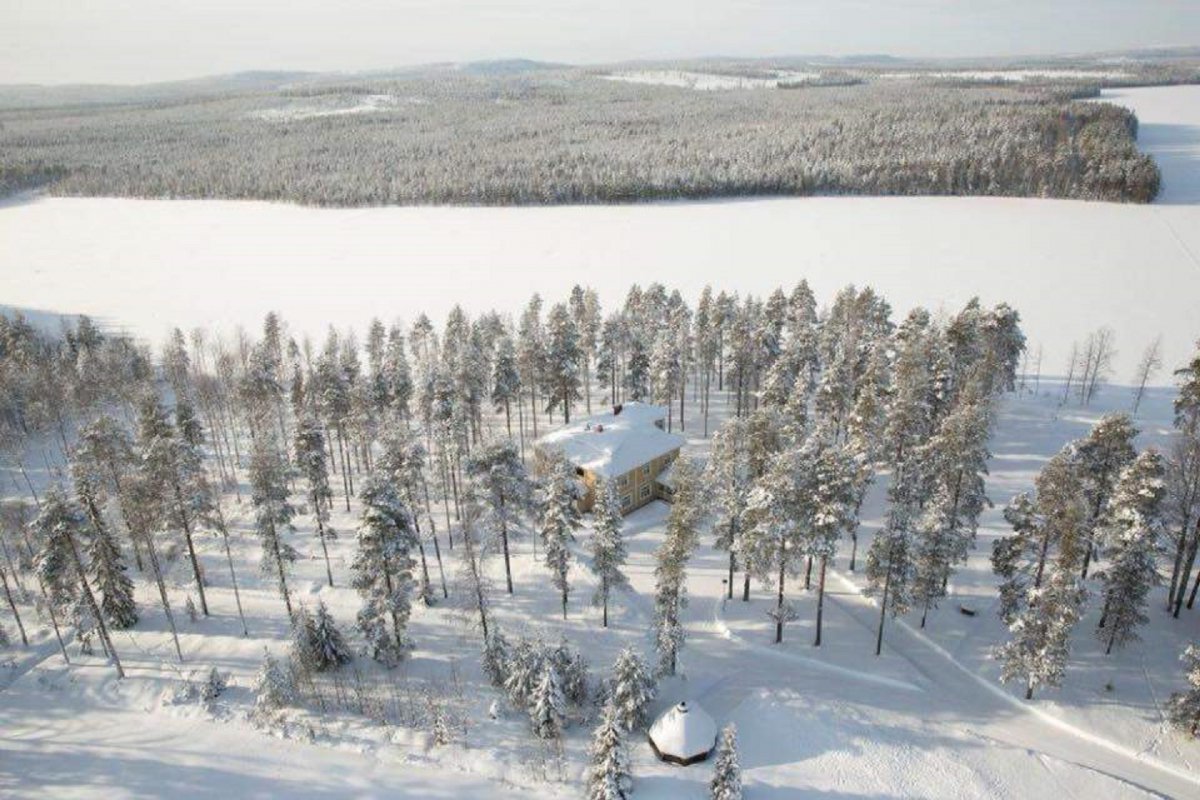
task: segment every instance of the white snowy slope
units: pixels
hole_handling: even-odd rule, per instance
[[[619,302],[632,282],[662,281],[694,300],[703,285],[760,294],[807,277],[822,302],[847,283],[872,284],[903,312],[913,305],[958,305],[976,293],[987,303],[1006,301],[1020,310],[1031,343],[1044,345],[1046,370],[1063,370],[1072,342],[1105,324],[1116,331],[1118,376],[1129,377],[1144,345],[1162,333],[1167,360],[1181,360],[1200,332],[1200,141],[1200,85],[1115,91],[1107,97],[1135,109],[1142,119],[1142,142],[1164,168],[1163,200],[1148,206],[1034,199],[823,197],[614,206],[526,208],[400,207],[361,209],[320,209],[254,202],[47,198],[0,205],[0,299],[9,304],[112,316],[157,344],[172,326],[217,325],[229,330],[277,309],[296,329],[322,336],[327,326],[361,325],[372,316],[412,319],[421,310],[438,319],[456,302],[471,311],[520,308],[533,290],[561,298],[575,282],[593,285],[608,306]]]

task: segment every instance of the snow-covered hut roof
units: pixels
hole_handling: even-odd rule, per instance
[[[648,737],[651,745],[658,757],[665,761],[686,765],[705,760],[716,744],[717,726],[709,714],[700,706],[683,701],[665,712],[650,727]]]
[[[606,479],[624,474],[656,458],[679,448],[685,443],[684,437],[664,431],[656,424],[665,419],[668,411],[665,407],[633,401],[614,408],[612,412],[586,417],[539,438],[537,447],[560,449],[571,463]]]

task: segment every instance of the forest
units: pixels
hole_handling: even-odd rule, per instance
[[[594,68],[541,67],[522,70],[438,69],[382,76],[296,77],[271,84],[205,83],[189,89],[97,93],[98,101],[83,102],[79,91],[63,92],[60,106],[26,102],[21,91],[0,105],[0,192],[42,186],[61,195],[275,200],[315,205],[628,203],[650,200],[726,196],[843,194],[1024,196],[1148,202],[1159,192],[1159,169],[1136,146],[1137,120],[1128,110],[1075,99],[1097,94],[1097,80],[972,81],[937,74],[858,72],[830,68],[767,90],[706,91],[605,79],[615,74]],[[717,75],[758,75],[763,67],[723,63],[704,67]],[[1179,75],[1135,72],[1130,80],[1181,79]]]
[[[265,654],[253,691],[253,720],[268,729],[290,709],[349,709],[387,716],[364,691],[360,663],[391,670],[414,650],[410,621],[417,608],[449,603],[478,641],[479,666],[504,706],[528,718],[530,735],[560,754],[566,728],[593,723],[589,797],[624,796],[631,780],[627,750],[660,681],[674,675],[689,634],[683,620],[690,563],[702,547],[728,557],[728,597],[768,591],[776,644],[798,616],[789,598],[801,585],[816,596],[813,647],[822,647],[825,578],[841,542],[851,544],[847,570],[861,572],[880,615],[869,651],[881,655],[889,619],[914,612],[923,628],[972,548],[987,499],[989,442],[1000,400],[1031,381],[1018,312],[973,301],[949,316],[916,308],[897,322],[887,301],[869,288],[847,287],[823,310],[806,283],[759,298],[705,290],[694,306],[659,284],[631,288],[622,305],[605,312],[593,291],[580,287],[548,306],[537,294],[518,315],[450,313],[440,328],[422,314],[408,326],[370,320],[364,335],[331,329],[321,343],[291,334],[278,314],[267,315],[259,335],[177,330],[156,350],[81,318],[57,334],[37,330],[19,316],[0,318],[0,434],[9,478],[0,529],[0,578],[16,633],[2,633],[11,648],[33,619],[50,622],[64,662],[102,652],[119,678],[126,644],[113,632],[134,629],[148,606],[162,611],[182,665],[181,626],[210,616],[206,592],[231,590],[247,636],[235,556],[249,539],[288,635],[288,651]],[[1168,615],[1192,608],[1200,579],[1200,353],[1180,371],[1172,448],[1137,450],[1130,415],[1111,414],[1044,463],[1033,487],[1004,508],[1012,532],[997,539],[990,559],[1000,581],[998,612],[1009,633],[993,654],[1028,699],[1065,681],[1072,633],[1090,599],[1104,608],[1095,633],[1109,652],[1137,645],[1154,585],[1168,583]],[[655,565],[650,653],[624,649],[609,673],[596,677],[580,649],[500,630],[495,607],[513,591],[511,550],[524,539],[550,580],[539,585],[565,619],[589,602],[604,606],[628,583],[626,542],[615,490],[605,491],[591,522],[587,559],[599,585],[593,598],[580,598],[576,470],[563,458],[533,470],[531,443],[541,432],[606,403],[645,400],[678,409],[667,424],[682,427],[686,405],[712,445],[707,461],[683,457]],[[437,743],[452,742],[466,725],[445,695],[428,696],[420,711],[393,695],[388,704],[405,724],[426,726]],[[352,586],[359,604],[352,620],[340,619],[295,586],[295,569],[306,558],[321,564],[325,583]],[[1098,331],[1078,353],[1078,377],[1060,402],[1086,405],[1105,376],[1110,338]],[[859,553],[860,512],[868,489],[887,475],[884,526]],[[1200,675],[1189,665],[1192,688],[1170,699],[1171,718],[1184,733],[1200,731]],[[178,702],[211,703],[226,691],[227,677],[216,669],[179,687]],[[739,784],[735,736],[724,733],[712,790]],[[220,542],[221,574],[204,571],[197,553],[211,541]],[[28,472],[37,458],[55,480],[40,491]],[[353,536],[349,566],[329,553],[347,535]],[[332,517],[355,510],[354,531],[334,531]],[[733,412],[718,425],[708,409],[718,397]],[[243,507],[251,511],[245,532],[228,522]]]

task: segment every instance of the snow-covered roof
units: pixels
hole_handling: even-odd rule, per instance
[[[649,729],[649,739],[660,758],[685,763],[703,759],[716,745],[717,726],[709,714],[698,705],[681,702],[662,714]]]
[[[666,407],[646,404],[634,401],[619,406],[619,413],[610,412],[580,419],[540,438],[536,443],[539,448],[555,448],[561,450],[570,462],[603,478],[610,478],[624,474],[658,457],[681,447],[685,442],[684,437],[662,430],[655,423],[666,418]]]

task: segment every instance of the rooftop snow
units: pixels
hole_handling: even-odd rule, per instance
[[[606,413],[583,418],[544,436],[537,441],[537,447],[560,449],[570,462],[603,478],[619,476],[656,458],[679,448],[685,443],[684,437],[664,431],[654,423],[667,417],[667,408],[629,401],[623,405],[620,414]]]
[[[664,713],[654,722],[649,731],[649,736],[661,755],[685,759],[689,759],[709,752],[714,747],[717,733],[717,727],[711,716],[702,708],[695,704],[689,705],[685,702],[681,702]]]

